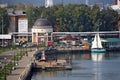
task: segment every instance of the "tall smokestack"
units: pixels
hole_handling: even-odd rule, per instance
[[[116,5],[112,5],[111,8],[115,10],[119,10],[118,9],[120,10],[120,0],[113,0],[115,1],[114,4]]]
[[[115,0],[115,5],[116,5],[120,6],[119,3],[120,5],[120,0]]]
[[[116,6],[118,3],[117,1],[119,0],[115,0],[114,4],[115,3]]]
[[[46,8],[54,6],[53,5],[53,0],[45,0],[45,6]]]
[[[120,0],[117,0],[117,4],[119,7],[120,9]]]

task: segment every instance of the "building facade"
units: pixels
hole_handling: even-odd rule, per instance
[[[28,20],[25,12],[23,11],[25,10],[18,10],[8,13],[9,17],[9,22],[10,24],[8,29],[8,33],[12,34],[13,40],[13,44],[14,44],[22,42],[28,41]]]
[[[52,25],[50,22],[51,21],[47,21],[49,20],[42,18],[40,18],[36,20],[33,26],[32,31],[32,43],[36,43],[38,45],[43,43],[44,44],[47,46],[48,46],[48,42],[52,42],[52,34],[53,30]]]

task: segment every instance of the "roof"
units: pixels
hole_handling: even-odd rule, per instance
[[[16,10],[7,14],[10,16],[19,16],[20,15],[25,16],[26,14],[27,13],[23,10]]]
[[[66,37],[61,40],[73,40],[74,41],[79,39],[76,38]]]
[[[52,28],[52,26],[51,22],[46,19],[42,18],[40,18],[36,20],[34,24],[33,28],[42,29]]]
[[[120,38],[108,38],[102,41],[103,42],[120,42]]]

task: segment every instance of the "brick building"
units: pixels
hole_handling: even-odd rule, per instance
[[[28,31],[28,20],[26,14],[24,10],[18,10],[8,13],[9,17],[9,22],[10,24],[8,29],[8,33],[11,33],[13,37],[13,42],[14,44],[17,43],[21,42],[28,41],[28,33],[27,35]]]

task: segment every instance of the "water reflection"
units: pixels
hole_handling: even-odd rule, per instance
[[[102,69],[101,71],[102,66],[102,62],[101,62],[104,58],[105,53],[91,53],[91,60],[95,62],[93,62],[93,66],[92,70],[93,68],[94,80],[102,80]]]
[[[120,52],[108,52],[110,53],[106,52],[108,53],[93,53],[95,54],[89,53],[70,53],[69,56],[71,56],[72,60],[72,65],[73,69],[70,71],[65,70],[61,71],[40,71],[34,72],[34,74],[32,76],[31,80],[119,80],[120,78]],[[60,59],[67,57],[68,54],[64,53],[65,54],[53,55],[56,56]]]
[[[96,61],[102,61],[104,58],[105,53],[91,53],[91,60]]]

